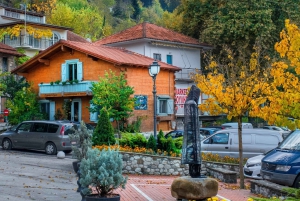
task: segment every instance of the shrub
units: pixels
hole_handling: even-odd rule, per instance
[[[183,137],[179,137],[174,139],[175,147],[178,149],[182,149],[183,139]]]
[[[114,135],[114,131],[110,121],[109,118],[107,110],[104,108],[102,108],[100,112],[100,116],[96,127],[94,131],[92,141],[93,141],[93,145],[100,145],[105,144],[110,145],[115,144],[116,140]]]
[[[119,144],[123,146],[130,146],[132,148],[138,147],[142,147],[145,148],[147,144],[147,140],[143,134],[139,133],[122,133],[122,137],[123,138],[119,139]]]
[[[122,170],[123,164],[122,157],[117,150],[111,150],[110,148],[107,150],[103,148],[101,152],[99,149],[91,149],[89,148],[87,152],[87,157],[81,161],[80,168],[81,177],[80,178],[80,183],[83,188],[81,192],[85,195],[88,195],[92,193],[92,186],[96,189],[98,196],[105,196],[112,193],[116,189],[120,187],[124,189],[127,181],[127,177],[122,177]]]
[[[163,150],[163,142],[161,142],[165,139],[163,131],[160,129],[159,134],[157,136],[157,148],[161,150]]]
[[[147,143],[146,149],[147,147],[147,149],[151,149],[156,152],[157,150],[156,140],[153,135],[151,135],[148,140]]]

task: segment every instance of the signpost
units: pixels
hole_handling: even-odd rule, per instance
[[[5,120],[7,127],[7,131],[8,129],[8,121],[9,109],[5,108],[7,109],[4,109],[4,112]]]

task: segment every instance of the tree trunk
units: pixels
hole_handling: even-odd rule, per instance
[[[242,116],[239,116],[237,120],[238,122],[238,131],[239,147],[239,166],[240,182],[240,189],[244,189],[245,188],[244,184],[244,180],[243,165],[243,152],[242,135]]]

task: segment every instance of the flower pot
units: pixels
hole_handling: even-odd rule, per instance
[[[77,173],[79,169],[80,165],[80,161],[73,161],[72,163],[74,171],[76,172],[74,173]]]
[[[120,195],[118,194],[110,194],[110,195],[99,197],[101,196],[95,195],[91,195],[85,196],[85,200],[88,201],[120,201]]]

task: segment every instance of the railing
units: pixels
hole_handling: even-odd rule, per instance
[[[3,39],[2,42],[3,43],[10,46],[15,48],[19,47],[36,49],[41,50],[43,50],[51,46],[59,40],[55,40],[42,38],[41,39],[33,38],[33,36],[31,36],[25,35],[27,36],[22,35],[18,37],[11,37],[6,35]]]
[[[58,84],[52,83],[54,84],[46,83],[39,84],[39,95],[59,94],[63,95],[66,93],[82,93],[91,94],[92,81],[82,81],[78,83],[72,83],[74,84],[67,83],[63,85],[62,83]]]
[[[191,80],[191,76],[197,72],[197,69],[193,68],[182,68],[182,70],[176,73],[175,74],[177,80],[183,80],[181,79],[187,80]]]

